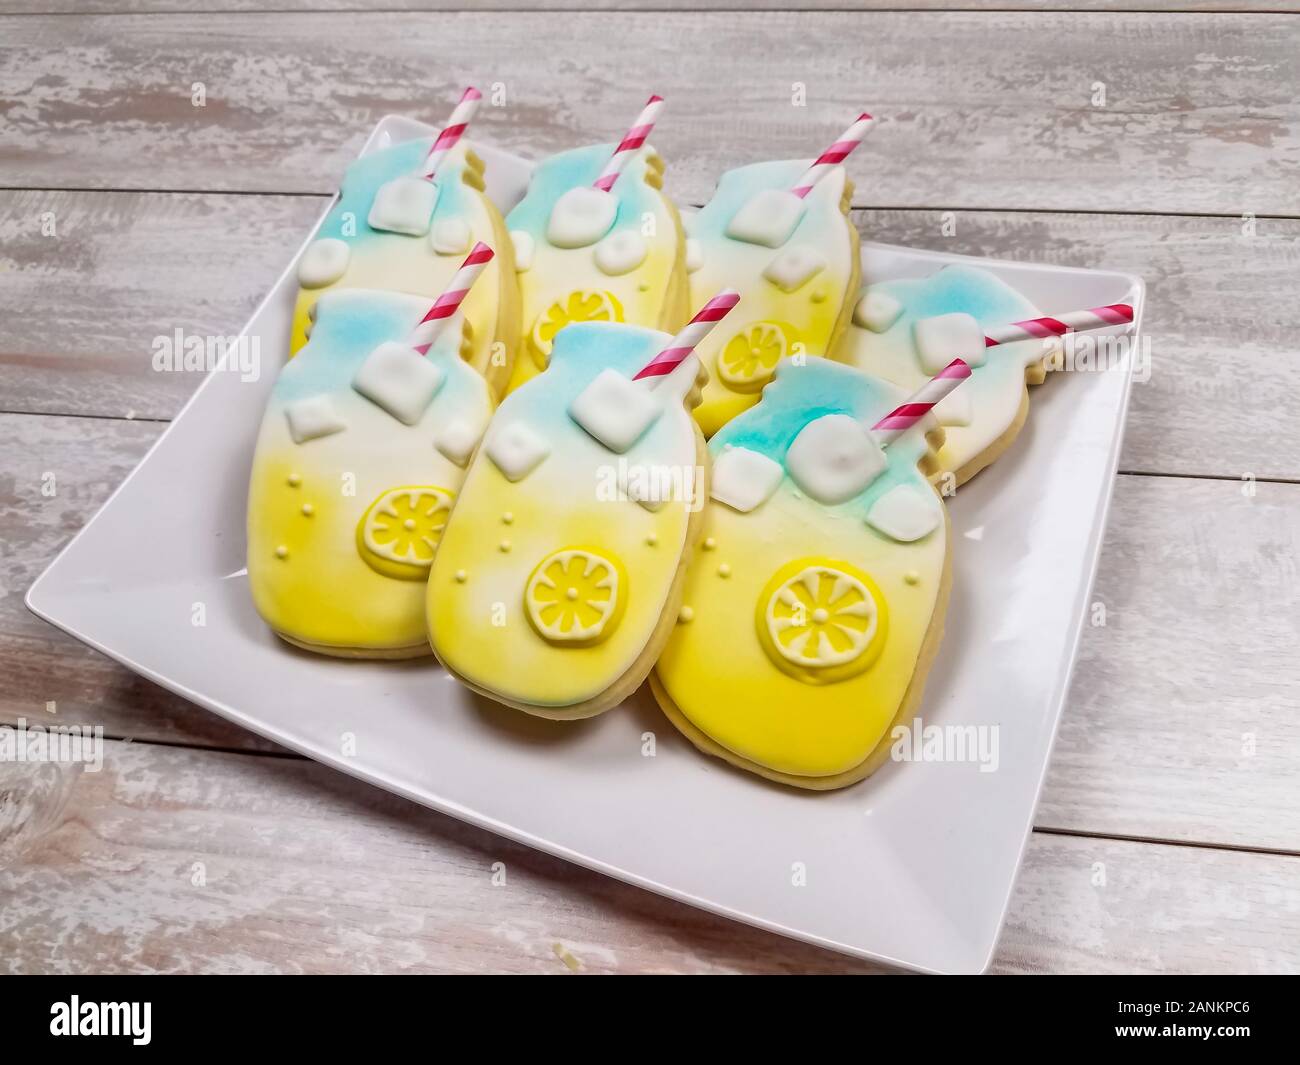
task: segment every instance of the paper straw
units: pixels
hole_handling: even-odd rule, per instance
[[[713,297],[670,342],[668,346],[661,351],[634,376],[633,380],[669,374],[689,356],[698,344],[735,306],[740,298],[739,292],[724,290]]]
[[[663,98],[657,95],[652,95],[633,125],[619,144],[597,180],[593,183],[595,188],[605,191],[609,191],[626,165],[632,153],[644,144],[650,133],[664,104]]]
[[[796,197],[804,198],[821,178],[833,167],[839,164],[853,152],[874,124],[874,120],[871,115],[864,112],[858,118],[830,147],[819,156],[791,190]]]
[[[905,431],[913,426],[932,410],[934,406],[952,392],[960,383],[971,375],[971,369],[964,360],[957,358],[927,382],[905,402],[885,416],[871,428],[880,447],[886,447]]]
[[[1131,323],[1134,317],[1132,305],[1121,303],[1015,322],[992,328],[985,338],[986,347],[1029,339],[1059,336],[1072,332],[1084,331]]]
[[[409,335],[408,341],[413,349],[423,355],[427,353],[442,331],[449,319],[457,312],[473,284],[485,267],[494,257],[494,251],[486,244],[478,241],[464,261],[447,288]]]
[[[429,180],[433,179],[440,165],[450,150],[458,143],[475,113],[483,96],[476,88],[468,87],[450,116],[447,126],[439,134],[426,158],[424,177]]]

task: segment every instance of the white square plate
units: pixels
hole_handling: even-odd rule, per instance
[[[1030,420],[1014,448],[952,500],[955,565],[947,632],[921,708],[927,725],[1000,725],[999,769],[982,774],[975,764],[889,763],[865,783],[830,794],[801,793],[766,783],[699,754],[664,720],[643,688],[625,706],[588,722],[556,725],[503,709],[470,695],[431,661],[393,664],[332,660],[294,651],[271,634],[252,609],[245,572],[245,498],[253,445],[266,396],[284,357],[296,284],[291,266],[245,329],[262,338],[263,373],[255,383],[220,370],[211,374],[144,460],[31,589],[26,602],[35,613],[151,680],[302,754],[469,822],[696,906],[851,954],[928,971],[979,971],[989,963],[1028,833],[1065,694],[1099,552],[1129,393],[1129,372],[1065,374],[1034,392]],[[926,275],[946,262],[975,262],[1003,276],[1041,307],[1063,308],[1141,299],[1141,282],[1127,275],[970,259],[871,244],[862,247],[867,280]],[[531,164],[506,153],[484,149],[490,194],[505,209],[523,194]],[[426,127],[390,116],[379,123],[364,151],[430,132]],[[190,624],[195,602],[206,603],[206,627]],[[654,757],[641,753],[646,731],[658,737]],[[343,734],[355,736],[355,755],[344,756]],[[795,887],[794,863],[802,863],[807,884]]]

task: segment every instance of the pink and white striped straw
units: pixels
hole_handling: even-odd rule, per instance
[[[473,248],[451,281],[448,287],[436,300],[430,309],[408,336],[408,342],[415,351],[425,355],[441,333],[450,318],[457,312],[472,286],[485,267],[494,257],[494,251],[486,244],[480,241]]]
[[[886,415],[871,428],[880,447],[886,447],[930,412],[933,407],[953,391],[960,383],[971,375],[971,369],[964,360],[957,358],[927,382],[905,402]]]
[[[857,147],[874,124],[875,120],[870,114],[864,112],[858,118],[839,138],[816,159],[791,190],[796,197],[804,198],[821,178],[833,167],[844,161]]]
[[[483,96],[475,87],[468,87],[453,111],[446,126],[437,137],[425,161],[424,178],[431,181],[448,152],[458,143],[475,113]]]
[[[633,380],[662,376],[670,373],[688,357],[699,343],[738,303],[740,296],[737,291],[725,290],[712,297],[667,346],[652,359],[634,376]]]
[[[992,328],[985,338],[986,347],[1029,339],[1059,336],[1072,332],[1084,331],[1133,322],[1134,313],[1131,305],[1121,303],[1010,323]]]
[[[609,191],[626,165],[632,153],[641,147],[645,142],[653,128],[658,116],[664,105],[663,97],[652,95],[633,125],[616,148],[597,180],[593,183],[594,187],[603,191]]]

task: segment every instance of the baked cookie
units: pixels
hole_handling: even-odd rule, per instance
[[[591,322],[572,325],[555,337],[547,369],[508,395],[500,406],[469,469],[433,564],[427,591],[430,640],[439,659],[459,680],[496,701],[546,718],[586,718],[615,706],[644,680],[674,623],[680,601],[684,558],[697,538],[705,479],[705,446],[689,411],[698,401],[701,369],[692,355],[662,378],[632,380],[672,339],[665,333],[626,324]]]
[[[937,469],[932,449],[943,435],[927,417],[882,448],[869,428],[909,397],[902,389],[826,359],[811,359],[803,364],[782,361],[757,406],[731,420],[709,442],[714,471],[701,541],[689,556],[683,606],[651,679],[655,697],[674,724],[701,750],[776,781],[808,789],[836,789],[864,778],[888,755],[890,726],[916,707],[940,640],[950,581],[947,513],[929,478]]]
[[[522,311],[523,352],[516,364],[510,388],[517,388],[547,367],[556,333],[570,323],[588,321],[623,322],[675,332],[687,316],[685,242],[677,210],[662,190],[664,162],[648,144],[630,152],[620,175],[608,191],[593,187],[618,145],[602,144],[566,151],[544,160],[534,171],[526,197],[509,213],[506,222],[513,240]]]
[[[301,349],[311,330],[311,309],[324,293],[347,288],[393,291],[432,299],[444,291],[472,246],[482,240],[497,252],[462,308],[468,331],[467,361],[486,379],[495,395],[500,395],[509,380],[518,344],[519,300],[511,245],[501,216],[484,191],[483,164],[463,138],[447,151],[432,182],[421,175],[435,138],[420,138],[362,157],[349,166],[337,202],[298,261],[297,274],[300,287],[293,318],[291,353]]]
[[[463,359],[469,329],[457,312],[424,357],[408,345],[411,333],[431,307],[428,297],[346,288],[321,295],[310,341],[282,370],[273,387],[256,445],[248,500],[248,574],[255,605],[266,623],[287,641],[324,654],[349,657],[398,658],[429,653],[425,622],[425,586],[429,567],[472,452],[491,417],[492,401],[486,381]]]
[[[859,238],[848,217],[853,188],[842,165],[831,166],[802,199],[789,190],[809,171],[811,160],[762,162],[725,172],[710,203],[686,220],[691,303],[697,305],[724,285],[738,290],[743,300],[732,320],[702,343],[698,351],[710,376],[695,417],[708,437],[732,418],[755,404],[780,359],[791,355],[825,356],[846,327],[860,279]]]

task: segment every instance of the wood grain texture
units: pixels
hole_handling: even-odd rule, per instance
[[[1106,607],[1105,625],[1087,628],[1036,824],[1054,829],[1300,852],[1300,810],[1295,803],[1294,767],[1300,760],[1300,656],[1300,619],[1293,607],[1300,586],[1300,485],[1261,483],[1253,497],[1243,495],[1241,482],[1124,476],[1118,482],[1094,600]],[[86,520],[162,429],[156,424],[33,416],[2,416],[0,429],[18,445],[0,452],[0,581],[0,671],[9,681],[0,695],[0,721],[41,719],[46,700],[57,701],[59,722],[103,725],[110,736],[235,748],[266,748],[265,742],[146,682],[29,615],[20,599],[43,566]],[[55,471],[60,493],[53,500],[41,496],[41,476]]]
[[[881,119],[857,166],[874,179],[858,183],[861,206],[1118,210],[1152,207],[1171,212],[1300,214],[1300,103],[1293,91],[1300,65],[1300,21],[1288,16],[882,11],[878,12],[589,12],[582,19],[582,60],[538,59],[537,42],[554,33],[555,16],[547,13],[340,13],[6,18],[0,36],[0,163],[9,186],[330,192],[374,120],[389,111],[437,120],[465,82],[505,86],[508,106],[482,109],[477,135],[535,157],[618,133],[650,85],[677,104],[656,130],[674,195],[692,202],[706,197],[719,171],[748,159],[813,154],[865,104]],[[707,38],[709,62],[680,62]],[[793,84],[806,85],[807,107],[792,107]],[[191,105],[193,83],[206,85],[206,107]],[[1106,107],[1090,103],[1097,82],[1106,83]]]
[[[0,192],[0,315],[7,321],[0,342],[4,410],[170,419],[200,382],[196,373],[157,373],[151,366],[151,339],[179,328],[201,336],[233,334],[242,326],[325,207],[324,197],[34,191]],[[854,217],[864,238],[961,254],[1127,271],[1147,278],[1149,289],[1145,331],[1152,339],[1152,379],[1135,387],[1121,468],[1145,472],[1295,478],[1300,472],[1300,347],[1291,306],[1300,285],[1300,221],[1258,219],[1254,236],[1245,236],[1239,219],[1169,216],[959,211],[945,237],[941,211],[860,211]],[[1278,388],[1259,388],[1253,367],[1266,365]],[[58,237],[42,236],[42,218],[55,218]]]
[[[438,972],[585,973],[870,972],[875,967],[721,919],[587,871],[426,810],[309,762],[110,743],[101,773],[50,765],[0,764],[0,963],[11,972]],[[1300,969],[1300,859],[1296,858],[1035,834],[1013,901],[994,971],[1295,971]],[[493,885],[494,865],[506,882]]]
[[[0,415],[0,524],[0,678],[0,722],[29,721],[100,724],[112,735],[225,747],[273,749],[271,745],[125,669],[31,614],[22,601],[29,587],[58,551],[74,536],[136,464],[165,427],[159,424],[108,420]],[[48,702],[56,704],[53,718],[45,711]],[[51,483],[55,494],[43,494]]]

